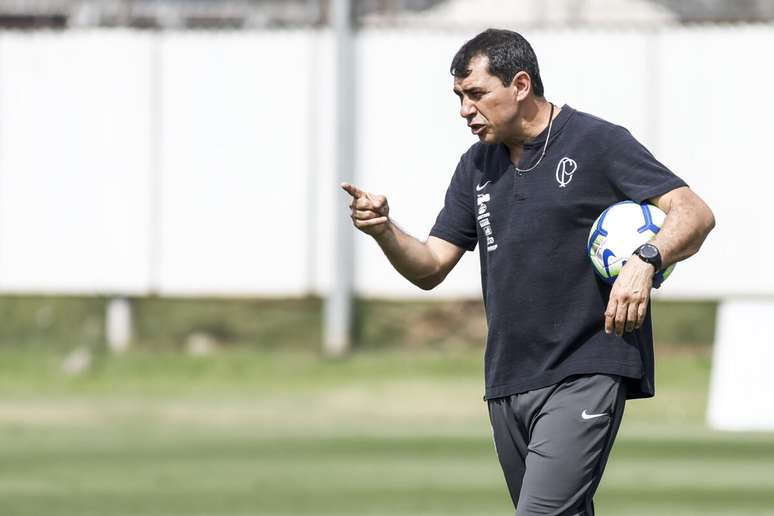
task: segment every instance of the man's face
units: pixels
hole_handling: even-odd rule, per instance
[[[461,104],[460,115],[465,119],[473,134],[477,135],[481,141],[488,143],[500,143],[508,139],[518,113],[518,104],[515,88],[511,86],[504,86],[499,78],[488,73],[488,59],[485,55],[472,58],[469,64],[470,74],[463,78],[454,78],[454,92],[460,99]]]

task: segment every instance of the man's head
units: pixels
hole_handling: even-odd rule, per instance
[[[473,131],[480,139],[489,143],[501,142],[509,138],[519,115],[519,105],[530,96],[543,97],[543,87],[535,54],[528,42],[520,35],[512,31],[493,29],[488,29],[464,44],[454,57],[450,70],[454,78],[454,90],[461,100],[461,113]]]
[[[453,59],[450,70],[451,74],[456,78],[465,78],[469,73],[469,66],[474,57],[485,56],[488,60],[488,73],[499,78],[504,86],[508,86],[518,72],[524,71],[530,76],[534,95],[538,97],[543,97],[544,93],[537,60],[535,53],[528,41],[519,34],[513,31],[498,29],[487,29],[464,44],[458,51]]]

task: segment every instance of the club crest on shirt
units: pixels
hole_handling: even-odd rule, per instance
[[[560,188],[564,188],[570,183],[577,168],[577,163],[571,158],[567,157],[563,157],[559,162],[556,169],[556,178]]]

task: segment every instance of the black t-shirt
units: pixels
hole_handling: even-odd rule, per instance
[[[650,309],[641,328],[622,337],[604,333],[604,314],[611,289],[596,277],[585,249],[590,227],[602,211],[614,203],[629,199],[640,202],[686,185],[647,151],[627,130],[565,105],[554,121],[546,153],[538,167],[522,175],[516,171],[505,145],[476,143],[461,158],[447,192],[444,205],[430,234],[471,251],[479,244],[482,287],[488,325],[488,336],[485,357],[486,400],[552,385],[573,374],[607,373],[627,378],[629,398],[649,397],[654,395],[653,350]],[[547,129],[525,145],[519,168],[525,169],[537,162],[546,139]]]

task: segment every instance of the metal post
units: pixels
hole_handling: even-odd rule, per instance
[[[306,245],[306,261],[305,266],[307,274],[306,281],[307,295],[315,293],[318,282],[317,262],[319,257],[321,238],[318,237],[318,232],[320,185],[321,181],[318,179],[320,163],[320,119],[319,108],[316,108],[320,99],[318,93],[320,88],[317,80],[309,80],[307,86],[311,109],[309,114],[307,150],[306,199],[307,218],[306,216],[307,229],[305,237]],[[310,65],[309,69],[311,76],[316,78],[321,76],[322,66],[319,61],[322,53],[320,49],[322,38],[320,31],[311,31],[309,42]],[[328,187],[333,186],[326,183],[323,186]],[[326,188],[323,192],[327,193],[330,189]]]
[[[109,349],[114,352],[124,352],[129,349],[132,337],[132,313],[130,300],[125,297],[114,297],[107,303],[106,324],[106,336]]]
[[[354,58],[351,0],[332,0],[330,16],[335,33],[336,92],[335,96],[337,124],[336,133],[336,169],[337,181],[335,185],[331,185],[331,192],[335,188],[337,199],[344,197],[338,189],[338,183],[344,181],[353,182],[354,176]],[[334,233],[332,283],[325,303],[324,318],[323,352],[330,356],[339,356],[347,352],[351,345],[354,234],[350,221],[340,203],[336,202],[334,208]]]
[[[162,104],[163,92],[163,53],[165,38],[165,30],[160,30],[151,33],[150,60],[151,71],[150,78],[150,129],[147,134],[150,141],[151,156],[149,184],[150,188],[149,197],[150,203],[149,230],[150,238],[148,259],[149,263],[148,290],[153,294],[160,294],[162,284],[163,221],[164,195],[164,182],[162,162],[164,143],[163,108]]]

